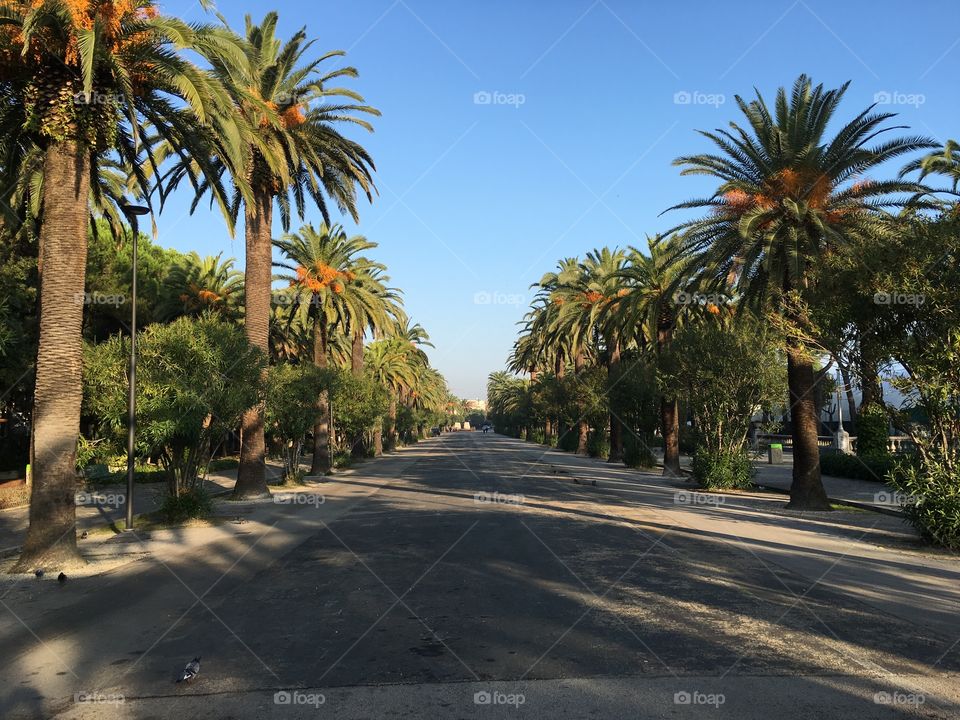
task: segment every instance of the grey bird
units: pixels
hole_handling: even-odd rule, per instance
[[[42,569],[37,569],[35,572],[35,577],[38,579],[42,579],[44,575],[44,570]]]
[[[183,682],[190,682],[200,673],[200,656],[196,657],[187,664],[176,682],[178,683]]]

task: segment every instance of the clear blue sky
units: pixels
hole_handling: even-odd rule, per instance
[[[693,130],[715,128],[739,117],[733,94],[750,95],[755,85],[771,100],[777,88],[805,72],[830,86],[853,81],[840,115],[846,120],[872,102],[877,93],[888,93],[904,125],[942,141],[960,136],[957,72],[960,61],[960,7],[955,0],[900,2],[889,0],[752,0],[726,3],[565,0],[322,0],[221,0],[220,9],[239,30],[246,11],[257,17],[277,8],[285,36],[305,24],[319,50],[344,49],[361,76],[350,84],[383,112],[372,136],[361,136],[377,162],[379,199],[361,207],[361,224],[345,226],[380,244],[375,256],[388,265],[394,284],[404,290],[408,313],[428,329],[436,347],[429,355],[458,396],[484,397],[487,373],[502,368],[531,295],[529,287],[561,257],[580,255],[593,247],[643,245],[645,236],[667,228],[675,219],[657,215],[672,204],[707,191],[709,183],[681,176],[670,163],[677,155],[707,150],[709,144]],[[160,244],[210,255],[222,251],[243,261],[242,231],[231,241],[219,216],[204,211],[185,219],[188,197],[177,198],[159,219]],[[163,10],[195,21],[204,17],[195,0],[167,0]],[[320,222],[315,211],[306,220]]]

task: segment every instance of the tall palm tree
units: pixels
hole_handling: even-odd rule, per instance
[[[243,209],[246,245],[245,284],[246,293],[245,330],[250,343],[267,351],[269,344],[273,213],[275,204],[279,208],[282,227],[288,232],[293,211],[303,220],[309,201],[319,209],[326,224],[330,225],[329,202],[357,221],[357,188],[372,200],[374,163],[364,147],[340,134],[340,125],[356,125],[372,132],[372,126],[362,115],[379,116],[379,111],[365,104],[361,96],[347,88],[331,86],[337,79],[359,75],[352,66],[323,72],[325,62],[345,55],[342,51],[330,51],[313,60],[304,59],[314,44],[302,29],[284,43],[276,37],[278,14],[270,11],[258,25],[247,15],[245,29],[248,51],[243,64],[213,63],[214,71],[232,97],[231,113],[243,118],[245,126],[254,129],[241,137],[245,146],[242,164],[222,163],[221,174],[228,174],[238,189],[248,184],[250,193],[237,192],[233,209],[236,216]],[[262,407],[254,407],[245,414],[242,425],[241,461],[235,493],[236,498],[259,497],[267,494]],[[191,162],[180,163],[170,175],[176,181],[194,174]],[[198,183],[198,199],[210,185]]]
[[[675,208],[704,208],[708,214],[678,226],[685,231],[690,274],[718,289],[732,284],[744,302],[779,314],[793,329],[787,342],[788,370],[794,453],[790,508],[830,509],[820,477],[814,359],[803,339],[808,329],[803,306],[816,282],[817,258],[875,229],[877,214],[888,208],[902,207],[908,200],[896,194],[923,192],[919,185],[898,180],[862,180],[863,175],[888,160],[934,144],[923,137],[878,138],[903,126],[884,125],[894,114],[874,112],[871,105],[829,137],[827,131],[849,84],[828,91],[802,74],[789,93],[781,87],[772,112],[761,95],[749,103],[737,96],[736,101],[747,121],[747,128],[731,122],[731,129],[701,133],[717,146],[718,153],[679,157],[675,162],[685,174],[709,175],[720,182],[712,196],[688,201]]]
[[[622,278],[620,274],[626,262],[626,255],[623,250],[604,248],[589,252],[581,265],[582,271],[578,284],[567,288],[569,292],[574,293],[578,301],[563,305],[572,315],[579,315],[578,324],[587,328],[603,343],[602,362],[607,371],[608,404],[610,391],[620,378],[624,331],[619,314],[607,312],[610,307],[616,304],[623,295]],[[621,462],[623,458],[623,426],[612,407],[608,413],[610,442],[609,462]]]
[[[337,332],[345,338],[345,330],[355,325],[360,317],[368,317],[379,312],[380,296],[368,280],[386,268],[359,254],[378,246],[360,235],[349,237],[339,225],[328,227],[324,224],[317,228],[307,224],[296,234],[288,234],[274,243],[286,259],[275,264],[288,272],[278,277],[290,283],[289,300],[292,312],[301,316],[312,332],[312,360],[319,367],[327,367],[330,363],[331,344]],[[323,474],[331,470],[330,425],[330,410],[327,392],[318,397],[319,419],[314,428],[314,453],[310,474]],[[345,345],[344,354],[349,357],[349,345]]]
[[[0,6],[0,76],[6,97],[23,98],[22,107],[13,104],[0,108],[0,118],[21,111],[24,119],[17,132],[18,142],[42,154],[42,193],[39,237],[41,280],[40,337],[37,361],[33,422],[34,459],[29,528],[17,570],[40,564],[50,567],[76,560],[75,515],[75,459],[82,391],[82,306],[72,300],[84,292],[90,196],[104,158],[113,156],[133,171],[131,183],[139,196],[150,197],[147,170],[155,160],[143,140],[146,128],[187,155],[207,124],[224,137],[231,137],[233,120],[223,110],[229,101],[216,79],[178,52],[190,48],[206,56],[238,57],[240,48],[220,30],[161,16],[152,0],[9,0]],[[20,166],[4,165],[4,174],[18,174]]]
[[[685,304],[677,302],[677,294],[685,280],[680,255],[683,240],[674,235],[664,239],[661,235],[648,239],[647,254],[631,246],[626,264],[619,273],[625,285],[621,300],[611,309],[625,328],[629,328],[630,337],[639,350],[659,355],[668,348],[677,327],[683,316]],[[660,424],[664,447],[664,475],[679,477],[681,473],[679,454],[679,412],[677,398],[664,396],[660,399]]]
[[[546,342],[553,346],[565,346],[564,356],[572,358],[575,376],[579,377],[586,369],[591,359],[596,353],[592,325],[585,321],[585,315],[580,312],[579,303],[586,284],[586,270],[577,258],[565,258],[558,263],[557,270],[544,275],[535,286],[540,288],[534,301],[546,309],[541,318],[544,322],[542,330],[546,335]],[[589,424],[587,418],[588,410],[585,400],[580,400],[578,408],[577,431],[578,435],[577,454],[588,454]]]
[[[392,449],[396,442],[397,404],[401,397],[416,387],[418,378],[417,373],[417,366],[422,364],[414,349],[402,338],[395,337],[374,342],[367,346],[365,354],[365,367],[368,374],[388,391],[389,397],[388,421],[386,431],[388,449]],[[383,454],[383,441],[381,432],[375,432],[375,452],[378,456]]]

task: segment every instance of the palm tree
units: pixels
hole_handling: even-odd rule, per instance
[[[535,286],[540,288],[535,301],[546,310],[542,318],[545,322],[542,327],[546,342],[554,346],[565,345],[564,355],[573,359],[574,374],[578,379],[586,369],[590,359],[595,353],[593,327],[578,306],[585,293],[584,287],[588,284],[585,268],[577,258],[566,258],[559,262],[556,271],[545,274]],[[589,423],[587,419],[588,409],[585,401],[581,399],[578,405],[577,431],[578,435],[577,454],[588,454]]]
[[[278,14],[270,11],[258,26],[247,15],[245,30],[248,52],[243,64],[213,63],[214,71],[232,97],[231,113],[243,118],[245,127],[253,129],[241,139],[245,145],[242,164],[221,163],[221,174],[229,173],[238,191],[232,208],[236,217],[243,207],[246,242],[245,286],[246,290],[245,329],[250,344],[268,350],[271,297],[272,235],[274,203],[279,208],[282,227],[288,232],[293,211],[303,220],[309,201],[321,211],[325,224],[330,225],[329,202],[357,221],[357,187],[372,201],[374,162],[361,145],[343,136],[337,128],[347,123],[372,131],[371,124],[358,115],[380,115],[378,110],[364,104],[361,95],[343,87],[330,87],[338,78],[357,77],[357,71],[349,66],[322,73],[321,68],[326,61],[345,55],[342,51],[331,51],[313,60],[304,59],[313,44],[302,29],[284,43],[276,37]],[[267,493],[262,407],[248,410],[242,423],[241,462],[234,496],[241,498],[260,497]],[[170,173],[174,183],[193,174],[192,163],[181,163]],[[207,191],[209,183],[198,183],[198,197]],[[249,192],[240,192],[248,184]]]
[[[647,254],[632,246],[625,265],[619,274],[625,285],[620,301],[611,309],[625,328],[629,328],[630,338],[639,350],[659,355],[666,350],[683,315],[685,304],[677,302],[677,293],[684,281],[679,253],[682,248],[682,240],[675,235],[665,239],[660,235],[648,239]],[[679,455],[679,412],[677,398],[664,396],[660,399],[660,424],[664,447],[664,475],[679,477],[681,473]]]
[[[331,345],[339,329],[341,339],[347,336],[342,332],[357,323],[359,318],[378,314],[380,297],[369,279],[386,268],[359,255],[377,245],[361,236],[348,237],[339,225],[328,227],[324,224],[317,228],[310,225],[304,226],[298,234],[288,234],[274,244],[287,259],[277,263],[278,267],[287,270],[289,274],[278,276],[290,284],[289,301],[292,313],[300,315],[304,324],[312,328],[312,361],[319,367],[327,367],[330,363]],[[327,394],[323,393],[317,400],[321,418],[314,427],[314,453],[310,474],[323,474],[331,470],[330,431],[330,410]],[[344,345],[344,356],[350,357],[349,345]]]
[[[190,252],[171,268],[164,281],[163,299],[157,313],[162,320],[168,321],[184,315],[196,315],[211,312],[231,320],[239,318],[243,299],[243,274],[235,269],[233,258],[222,260],[222,253],[202,258],[195,252]]]
[[[606,312],[611,306],[616,304],[623,295],[622,278],[620,274],[626,262],[626,255],[622,250],[605,248],[589,252],[581,265],[582,271],[579,286],[572,286],[566,289],[574,293],[579,302],[568,303],[563,306],[574,315],[581,315],[577,323],[596,335],[603,343],[602,361],[607,370],[608,404],[609,392],[620,378],[622,348],[624,331],[619,314]],[[610,452],[608,462],[621,462],[623,458],[623,426],[612,407],[609,412]]]
[[[36,369],[33,424],[34,459],[29,528],[17,571],[41,564],[51,567],[77,560],[75,529],[75,459],[82,391],[82,305],[73,301],[84,292],[90,196],[104,158],[114,156],[134,173],[130,181],[138,195],[150,197],[146,169],[153,161],[149,144],[143,142],[145,127],[181,152],[190,153],[204,123],[212,123],[216,132],[229,138],[233,121],[222,109],[229,103],[224,91],[210,74],[184,58],[178,51],[189,47],[203,54],[237,55],[239,48],[219,30],[161,16],[152,0],[9,0],[0,7],[0,75],[6,96],[24,99],[19,109],[16,104],[0,108],[0,126],[10,127],[9,116],[22,111],[23,121],[17,131],[18,142],[42,155],[42,198],[39,233],[41,280],[40,338]],[[21,169],[15,164],[2,168],[8,177]]]
[[[395,337],[374,342],[367,346],[365,354],[365,372],[389,392],[388,424],[386,431],[388,449],[393,449],[396,442],[396,430],[397,406],[399,399],[417,385],[417,365],[422,365],[413,348],[402,338]],[[383,454],[383,434],[378,431],[375,435],[375,452],[378,456]]]
[[[960,143],[954,140],[947,140],[943,147],[935,152],[910,162],[906,165],[901,173],[902,177],[912,172],[919,171],[919,180],[923,181],[928,175],[942,175],[950,178],[953,192],[957,193],[960,182]]]
[[[809,331],[803,306],[816,282],[817,258],[873,231],[879,211],[903,206],[907,201],[896,194],[922,192],[920,185],[897,180],[863,181],[863,175],[888,160],[934,144],[922,137],[899,137],[879,142],[878,137],[902,127],[884,125],[894,114],[873,112],[872,105],[828,138],[827,129],[849,84],[828,91],[802,74],[789,94],[781,87],[772,113],[761,95],[749,103],[737,96],[736,100],[749,125],[745,128],[731,122],[731,130],[701,133],[717,146],[719,153],[679,157],[675,162],[686,174],[709,175],[720,181],[712,196],[688,201],[675,208],[704,208],[708,214],[678,226],[684,230],[689,272],[697,279],[719,289],[732,284],[745,303],[777,313],[792,328],[787,342],[788,372],[794,452],[793,479],[789,508],[830,509],[820,477],[814,359],[803,338]]]

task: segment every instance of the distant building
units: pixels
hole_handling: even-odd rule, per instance
[[[474,410],[485,413],[487,409],[487,405],[486,400],[482,399],[468,399],[465,403],[466,407],[470,410]]]

